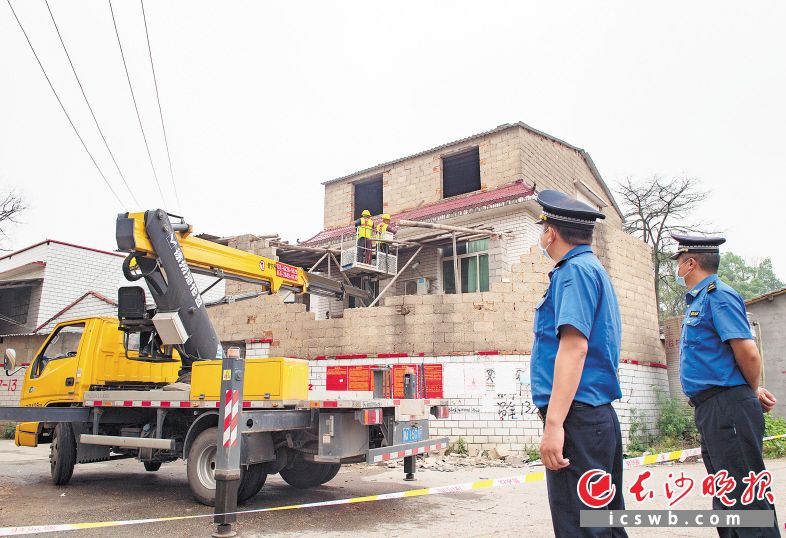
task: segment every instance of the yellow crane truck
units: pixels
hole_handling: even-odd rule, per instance
[[[68,484],[76,464],[136,457],[150,473],[158,470],[162,463],[185,459],[189,486],[197,501],[225,512],[258,494],[268,475],[277,473],[293,487],[310,488],[331,481],[343,463],[405,459],[405,472],[412,477],[415,455],[447,446],[447,438],[429,439],[429,417],[447,418],[447,401],[392,397],[385,369],[375,371],[374,396],[367,399],[309,398],[307,361],[289,358],[239,358],[236,353],[225,353],[207,313],[203,295],[194,282],[193,272],[258,284],[262,289],[223,302],[287,290],[297,293],[316,293],[340,298],[348,293],[362,296],[366,292],[286,264],[195,237],[183,219],[158,210],[118,215],[116,227],[118,249],[129,253],[122,267],[127,280],[144,280],[156,306],[146,304],[145,289],[134,285],[118,289],[118,318],[96,317],[60,322],[28,363],[23,382],[20,407],[0,408],[0,420],[17,420],[16,444],[24,447],[50,443],[51,478],[56,485]],[[9,349],[3,361],[7,375],[15,369],[16,355]],[[232,519],[215,520],[226,529]]]

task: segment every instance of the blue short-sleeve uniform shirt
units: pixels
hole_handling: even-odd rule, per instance
[[[621,321],[617,299],[609,277],[589,245],[579,245],[570,250],[549,274],[550,284],[543,298],[537,306],[534,325],[535,335],[531,360],[531,382],[533,403],[540,408],[548,405],[552,390],[556,357],[559,345],[560,329],[566,325],[571,325],[588,339],[588,350],[580,382],[574,400],[594,406],[606,404],[622,397],[617,371],[619,361],[621,334]]]
[[[680,376],[683,390],[687,396],[691,397],[714,386],[729,387],[748,384],[735,360],[733,351],[728,341],[732,339],[752,339],[753,337],[747,317],[744,302],[739,294],[714,274],[707,277],[685,295],[687,304],[682,326],[680,356]]]

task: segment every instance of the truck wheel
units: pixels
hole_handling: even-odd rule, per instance
[[[335,464],[328,464],[324,466],[328,468],[326,475],[322,480],[320,484],[324,484],[330,481],[335,478],[339,471],[341,467],[340,462]]]
[[[292,486],[301,489],[306,489],[318,486],[332,479],[338,471],[340,464],[323,464],[311,462],[304,459],[301,453],[296,453],[292,462],[279,473],[283,480]]]
[[[151,472],[155,472],[159,470],[162,464],[160,461],[147,461],[145,462],[144,463],[144,467],[146,471]]]
[[[214,506],[216,485],[215,477],[216,457],[217,451],[216,447],[217,427],[212,427],[203,431],[196,437],[189,450],[187,465],[187,475],[190,488],[196,500],[205,505]],[[246,470],[241,467],[241,476],[238,488],[238,503],[242,503],[256,495],[265,483],[267,475],[264,471],[264,464],[253,464]]]
[[[251,499],[259,493],[266,481],[267,475],[265,471],[265,464],[251,464],[246,471],[242,471],[242,476],[238,491],[238,503],[242,503]]]
[[[50,465],[52,481],[56,485],[67,485],[72,476],[77,457],[77,451],[75,437],[70,423],[65,423],[61,422],[56,425],[50,447]]]

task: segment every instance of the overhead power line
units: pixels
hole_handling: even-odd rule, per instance
[[[108,0],[109,5],[118,44],[132,99],[138,120],[139,125],[147,152],[149,160],[156,184],[165,208],[166,200],[162,189],[159,180],[153,161],[150,149],[141,118],[126,61],[112,5],[112,0]]]
[[[134,194],[121,170],[115,157],[111,150],[90,103],[87,97],[84,89],[71,58],[49,4],[49,0],[45,0],[46,5],[58,36],[71,68],[87,106],[95,123],[97,129],[114,164],[121,178],[133,200],[137,205],[137,207],[142,207]]]
[[[97,170],[101,176],[104,182],[120,205],[121,207],[126,208],[125,204],[123,203],[118,195],[111,185],[90,151],[71,118],[53,85],[21,22],[14,9],[10,0],[6,0],[38,64],[67,119],[83,147]]]
[[[174,191],[179,212],[182,214],[182,207],[174,176],[170,151],[168,142],[160,99],[153,59],[144,5],[144,0],[140,0],[141,7],[145,29],[150,61],[153,77],[161,123],[168,160],[171,179]]]

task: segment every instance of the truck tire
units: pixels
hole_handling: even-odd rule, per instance
[[[215,468],[217,427],[212,427],[204,430],[195,438],[189,450],[187,464],[187,475],[190,488],[196,500],[202,504],[209,506],[215,506]],[[244,502],[256,495],[265,483],[267,475],[263,463],[249,466],[248,470],[241,468],[241,476],[238,488],[238,503]]]
[[[266,482],[267,474],[265,471],[265,464],[251,464],[248,468],[242,472],[242,476],[238,491],[238,503],[242,503],[251,499],[258,494]]]
[[[329,464],[325,465],[328,469],[326,475],[320,484],[324,484],[330,481],[335,478],[339,471],[341,467],[341,463],[337,463],[333,464]]]
[[[144,463],[144,467],[146,471],[151,472],[155,472],[159,470],[162,464],[160,461],[147,461],[145,462]]]
[[[279,473],[283,480],[292,486],[299,489],[306,489],[318,486],[334,478],[340,468],[340,464],[324,464],[311,462],[304,459],[301,453],[296,453],[292,462]]]
[[[50,448],[50,467],[52,480],[55,485],[67,485],[72,476],[77,457],[77,450],[75,438],[71,424],[62,422],[57,424],[54,430]]]

